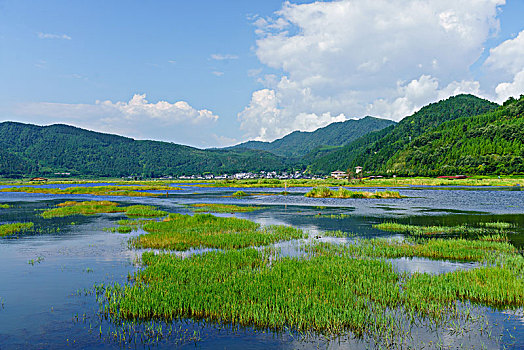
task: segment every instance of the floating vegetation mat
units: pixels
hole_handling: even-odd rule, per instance
[[[102,313],[114,320],[147,320],[156,319],[168,321],[190,318],[272,330],[289,329],[299,331],[310,331],[331,335],[340,335],[349,332],[356,336],[368,336],[392,346],[407,338],[413,325],[426,324],[430,329],[473,317],[467,303],[510,309],[524,306],[524,259],[507,243],[482,242],[474,247],[461,240],[445,240],[438,244],[432,241],[409,248],[404,244],[381,240],[362,241],[344,246],[323,243],[303,246],[306,256],[301,258],[281,257],[275,249],[248,249],[210,252],[185,258],[169,253],[144,253],[141,259],[146,268],[134,274],[131,284],[106,286],[98,296]],[[460,270],[440,275],[395,273],[391,263],[378,257],[411,256],[418,256],[472,258],[483,263],[482,267],[469,270]],[[455,253],[441,253],[446,249]]]
[[[42,212],[41,216],[47,219],[58,217],[62,217],[74,215],[91,215],[99,213],[116,213],[120,212],[132,217],[160,217],[168,215],[168,212],[162,211],[155,208],[156,207],[141,205],[136,205],[125,207],[120,207],[119,203],[108,201],[87,201],[81,202],[71,201],[67,201],[57,205],[57,208],[48,209]]]
[[[148,191],[167,191],[165,192],[180,190],[182,188],[174,187],[170,187],[162,185],[152,185],[130,186],[121,186],[110,185],[106,186],[71,187],[63,189],[55,188],[31,187],[12,187],[0,189],[0,192],[20,192],[31,193],[54,194],[65,194],[69,195],[84,194],[104,196],[127,196],[138,197],[163,196],[163,193],[157,193],[145,192]]]
[[[221,249],[230,249],[254,246],[262,246],[281,241],[302,238],[306,236],[301,230],[286,226],[272,226],[262,227],[261,225],[245,219],[216,217],[210,214],[195,214],[194,216],[178,214],[171,214],[162,222],[152,222],[145,224],[142,228],[149,233],[138,236],[134,241],[135,247],[174,250],[181,251],[201,247]]]
[[[7,236],[30,230],[35,226],[32,222],[27,222],[25,223],[16,223],[6,224],[0,225],[0,236]]]
[[[306,197],[319,198],[384,198],[402,198],[399,192],[393,191],[369,192],[365,191],[351,191],[345,188],[341,187],[337,190],[333,190],[327,187],[320,186],[314,188],[305,194]]]
[[[248,212],[250,212],[257,210],[263,209],[266,207],[248,206],[243,206],[224,204],[192,204],[191,207],[196,209],[193,211],[198,212],[202,212],[225,213]]]
[[[0,209],[6,209],[10,208],[10,205],[6,204],[0,204]]]
[[[497,241],[508,241],[506,229],[511,228],[511,224],[502,222],[486,223],[480,224],[484,227],[474,227],[466,225],[452,226],[421,226],[401,224],[393,222],[386,222],[372,226],[375,228],[386,231],[406,233],[407,234],[418,237],[460,236],[466,236],[473,237],[480,240]]]

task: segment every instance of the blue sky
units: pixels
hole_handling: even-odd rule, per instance
[[[372,2],[360,0],[327,2],[265,0],[261,1],[17,1],[0,1],[0,121],[13,120],[44,125],[61,122],[89,129],[145,139],[155,139],[201,147],[225,146],[250,139],[272,140],[295,130],[313,130],[333,122],[368,115],[398,120],[426,104],[459,93],[472,93],[498,102],[524,93],[524,32],[524,0],[464,0],[458,5],[453,1],[376,0]]]

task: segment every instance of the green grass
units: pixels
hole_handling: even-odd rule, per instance
[[[223,249],[232,249],[253,246],[262,246],[281,241],[301,238],[305,236],[303,232],[295,228],[284,226],[276,226],[262,227],[258,224],[248,220],[233,218],[222,218],[207,214],[197,214],[193,216],[177,214],[172,214],[162,222],[149,222],[142,228],[149,233],[137,237],[134,243],[135,247],[174,250],[184,250],[201,247]]]
[[[156,209],[155,207],[143,205],[135,205],[124,208],[125,210],[126,215],[130,217],[161,217],[166,216],[169,214],[168,212]]]
[[[373,225],[373,228],[375,228],[386,231],[405,233],[417,237],[430,237],[453,236],[471,236],[483,240],[508,240],[504,229],[511,227],[511,224],[501,223],[482,223],[482,227],[472,227],[467,225],[451,226],[420,226],[401,224],[393,222],[384,222],[384,223]]]
[[[402,198],[399,192],[393,191],[369,192],[365,191],[349,191],[348,189],[341,187],[337,190],[331,190],[330,188],[322,186],[314,188],[305,194],[306,197],[319,198]]]
[[[0,209],[7,209],[11,206],[10,205],[6,204],[0,204]]]
[[[14,234],[30,230],[34,227],[34,223],[30,222],[25,222],[27,223],[16,223],[6,224],[0,225],[0,236],[3,236],[14,235]]]
[[[101,196],[121,196],[144,197],[150,197],[163,196],[163,193],[159,193],[143,192],[152,190],[157,191],[170,191],[181,190],[181,188],[175,187],[169,187],[162,185],[151,185],[129,186],[123,186],[110,185],[106,186],[95,186],[81,187],[83,186],[64,188],[66,189],[35,187],[13,187],[0,189],[0,192],[19,192],[32,193],[55,194],[70,194],[74,195],[81,194],[85,194]]]
[[[192,204],[191,207],[196,208],[194,211],[197,212],[223,213],[249,212],[257,210],[264,209],[264,207],[248,206],[243,206],[223,204]]]
[[[244,197],[249,196],[246,192],[239,190],[241,191],[237,191],[231,195],[234,197],[240,198]]]
[[[130,217],[162,217],[167,215],[170,213],[164,211],[158,210],[155,207],[143,205],[136,205],[125,207],[120,207],[119,203],[108,201],[86,201],[82,202],[70,201],[57,204],[57,208],[48,209],[42,212],[41,216],[46,219],[76,215],[92,215],[102,213],[124,213]]]
[[[41,216],[46,219],[58,217],[63,217],[75,215],[93,215],[99,213],[108,213],[123,212],[124,208],[118,206],[119,204],[115,202],[107,201],[88,201],[82,202],[70,201],[66,201],[68,202],[61,203],[57,205],[57,208],[48,209],[42,212]]]
[[[390,242],[385,240],[363,240],[354,245],[340,246],[325,243],[306,246],[307,258],[282,258],[272,249],[260,250],[250,249],[210,252],[185,258],[170,254],[145,253],[142,257],[145,268],[134,275],[133,284],[108,286],[100,302],[103,312],[115,319],[137,320],[193,318],[267,329],[289,329],[338,335],[350,330],[357,336],[366,335],[382,340],[402,336],[403,330],[421,321],[438,324],[458,315],[462,311],[456,301],[468,301],[478,304],[508,308],[524,307],[524,258],[507,244],[482,242],[471,248],[471,243],[459,240],[444,240],[438,243],[433,240],[420,244],[411,252],[405,248],[406,244]],[[412,275],[396,273],[390,262],[375,257],[402,256],[463,257],[466,249],[481,251],[474,259],[483,262],[485,266],[438,275],[416,273]],[[454,250],[455,254],[441,253],[443,249]]]

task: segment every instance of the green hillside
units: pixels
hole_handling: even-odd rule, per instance
[[[363,166],[366,171],[383,172],[387,171],[386,164],[392,156],[401,150],[413,140],[424,133],[429,131],[447,121],[459,118],[477,115],[491,111],[499,106],[495,103],[470,95],[458,95],[424,107],[412,115],[405,118],[395,125],[366,135],[348,144],[340,149],[312,162],[309,168],[312,173],[328,173],[334,170],[352,168],[356,166]]]
[[[73,175],[107,176],[116,177],[132,175],[147,176],[198,174],[205,172],[215,173],[269,170],[286,170],[289,166],[287,161],[268,152],[252,150],[203,150],[171,143],[151,141],[139,141],[119,136],[89,131],[65,125],[38,126],[12,122],[0,123],[0,175],[14,177],[24,175],[49,175],[58,172],[69,172]]]
[[[232,147],[236,149],[244,148],[262,150],[270,152],[280,156],[291,157],[302,157],[311,152],[319,148],[345,145],[371,132],[383,129],[396,123],[390,120],[375,118],[369,116],[358,120],[349,120],[342,122],[333,123],[323,128],[318,129],[312,132],[306,132],[296,131],[291,133],[280,139],[270,142],[251,141]]]
[[[524,95],[518,100],[510,99],[501,107],[491,112],[481,115],[470,117],[464,117],[447,122],[415,139],[387,162],[386,168],[394,173],[408,175],[416,174],[421,175],[483,174],[501,174],[524,173]]]

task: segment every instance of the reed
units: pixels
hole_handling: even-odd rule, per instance
[[[262,246],[281,241],[306,237],[302,231],[291,227],[283,226],[274,226],[262,227],[258,224],[245,219],[217,217],[209,214],[197,214],[193,216],[178,214],[170,214],[168,218],[161,222],[150,222],[142,227],[148,234],[141,235],[134,240],[134,246],[140,248],[148,248],[174,250],[180,251],[200,247],[223,249],[232,249],[253,246]]]
[[[54,188],[32,187],[12,187],[0,189],[0,192],[21,192],[30,193],[55,194],[76,195],[81,194],[101,196],[120,196],[143,197],[152,197],[165,195],[162,193],[158,193],[146,192],[149,191],[174,191],[181,190],[181,188],[175,187],[169,187],[161,185],[151,185],[125,186],[110,185],[106,186],[88,186],[84,187],[80,186],[74,187],[69,187],[64,189]]]
[[[31,222],[27,222],[25,223],[16,223],[6,224],[0,225],[0,236],[7,236],[12,235],[33,229],[34,225],[35,224]]]
[[[241,191],[237,191],[231,195],[234,197],[240,198],[244,197],[249,196],[246,192],[239,190]]]
[[[193,210],[196,212],[223,213],[227,213],[246,212],[251,212],[257,210],[264,209],[264,207],[248,206],[243,206],[224,204],[193,204],[190,206],[197,209]]]
[[[304,195],[307,197],[318,198],[384,198],[402,198],[399,192],[393,191],[369,192],[365,191],[349,191],[348,189],[341,187],[337,190],[331,190],[330,188],[322,186],[314,188]]]
[[[119,203],[108,201],[86,201],[82,202],[72,201],[67,201],[62,203],[58,204],[56,208],[48,209],[42,212],[41,217],[48,219],[58,217],[62,217],[74,215],[92,215],[102,213],[124,213],[130,217],[162,217],[167,215],[170,213],[159,210],[152,206],[140,205],[134,205],[126,207],[120,207]]]
[[[457,236],[473,236],[476,238],[481,239],[485,236],[496,234],[501,237],[506,235],[504,229],[512,226],[504,225],[507,223],[483,223],[481,227],[472,227],[467,225],[451,226],[421,226],[409,225],[392,222],[384,222],[384,223],[373,225],[373,227],[385,231],[406,233],[412,236],[421,237]],[[483,240],[489,240],[488,236]]]
[[[422,319],[438,323],[446,322],[460,313],[457,300],[506,308],[518,308],[524,306],[524,259],[515,252],[498,254],[494,259],[490,249],[500,244],[480,244],[475,250],[484,250],[485,255],[479,258],[488,265],[476,269],[462,270],[440,275],[418,274],[409,275],[396,273],[390,262],[374,257],[381,256],[408,256],[398,249],[401,244],[382,240],[374,240],[370,244],[373,249],[361,248],[368,245],[365,241],[345,246],[322,243],[314,246],[321,249],[306,250],[307,258],[280,258],[274,249],[259,250],[250,248],[239,250],[215,251],[185,258],[172,254],[143,253],[142,261],[146,268],[134,274],[132,284],[107,286],[100,301],[102,312],[116,319],[135,320],[191,318],[273,330],[288,329],[338,335],[350,330],[357,336],[366,335],[381,339],[385,336],[402,336],[402,327],[408,329]],[[428,251],[438,252],[442,248],[429,240],[417,253]],[[459,250],[466,249],[459,240],[443,244]]]

